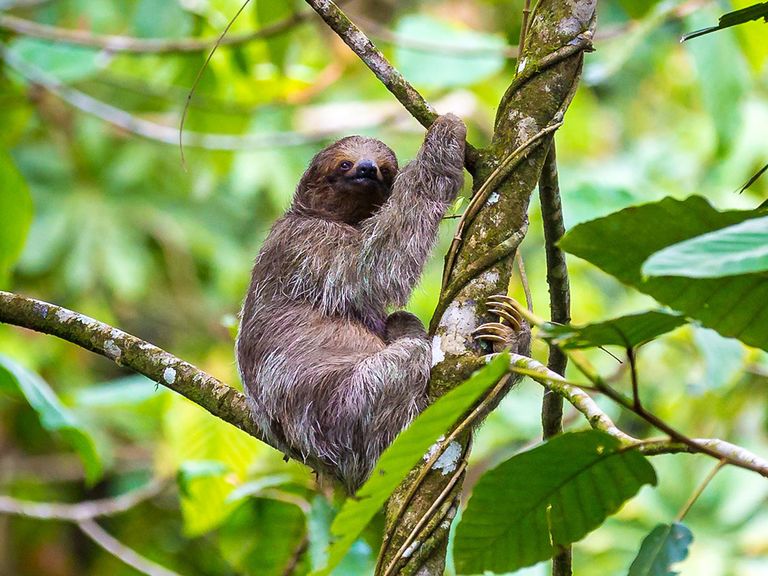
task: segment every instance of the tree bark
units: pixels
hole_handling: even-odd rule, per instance
[[[529,200],[539,178],[551,137],[573,96],[581,73],[584,51],[590,49],[595,23],[596,0],[541,0],[536,8],[527,37],[525,49],[519,60],[516,77],[504,95],[498,109],[492,143],[487,149],[478,151],[473,188],[476,195],[490,178],[490,186],[485,188],[482,208],[464,227],[461,239],[455,241],[454,254],[448,257],[444,285],[432,325],[434,365],[429,394],[435,400],[463,380],[474,363],[469,360],[481,352],[470,333],[480,324],[491,320],[484,303],[488,296],[507,292],[515,253],[526,232]],[[377,576],[396,574],[442,575],[444,569],[448,533],[463,479],[463,467],[458,467],[451,475],[443,470],[431,470],[414,486],[420,475],[413,471],[391,498],[387,510],[386,532],[377,567]],[[465,463],[470,450],[471,434],[465,434],[460,440]],[[436,521],[422,521],[430,508]],[[403,544],[410,541],[406,554],[402,553]],[[436,507],[432,504],[440,500],[444,503]]]

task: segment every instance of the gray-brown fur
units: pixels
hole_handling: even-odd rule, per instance
[[[431,348],[421,321],[403,310],[387,315],[388,308],[405,306],[435,240],[441,218],[462,187],[465,129],[458,117],[447,115],[439,118],[429,130],[416,159],[399,172],[393,151],[377,140],[358,136],[346,137],[317,154],[299,183],[292,204],[284,216],[275,223],[256,260],[242,311],[237,347],[238,365],[257,425],[271,441],[289,455],[303,461],[319,462],[323,471],[340,479],[351,493],[367,478],[381,452],[426,405],[426,388],[431,366]],[[352,178],[363,165],[369,178]]]

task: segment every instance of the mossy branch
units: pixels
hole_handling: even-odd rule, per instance
[[[178,393],[199,405],[215,416],[229,423],[262,441],[266,442],[254,424],[245,396],[240,392],[194,366],[147,342],[111,326],[82,314],[42,301],[7,292],[0,291],[0,322],[18,326],[55,336],[110,359],[118,365],[132,370]]]

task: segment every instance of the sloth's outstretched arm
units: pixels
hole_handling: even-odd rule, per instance
[[[361,292],[360,297],[382,305],[404,305],[417,281],[436,238],[439,224],[446,210],[462,188],[466,129],[460,118],[449,114],[438,118],[430,128],[416,159],[403,168],[395,179],[391,196],[377,214],[363,224],[363,236],[356,264],[356,270],[350,270],[350,276],[359,278]]]

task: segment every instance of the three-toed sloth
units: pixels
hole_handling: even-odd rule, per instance
[[[254,264],[251,282],[244,301],[236,347],[238,366],[257,426],[271,443],[297,460],[318,462],[322,472],[335,476],[353,493],[370,474],[379,456],[401,430],[427,405],[426,387],[431,367],[431,347],[420,319],[402,310],[387,315],[388,308],[405,306],[434,243],[442,217],[462,187],[466,130],[460,118],[445,114],[433,123],[415,160],[399,171],[394,152],[380,141],[360,136],[345,137],[316,154],[300,181],[289,209],[273,226]]]

